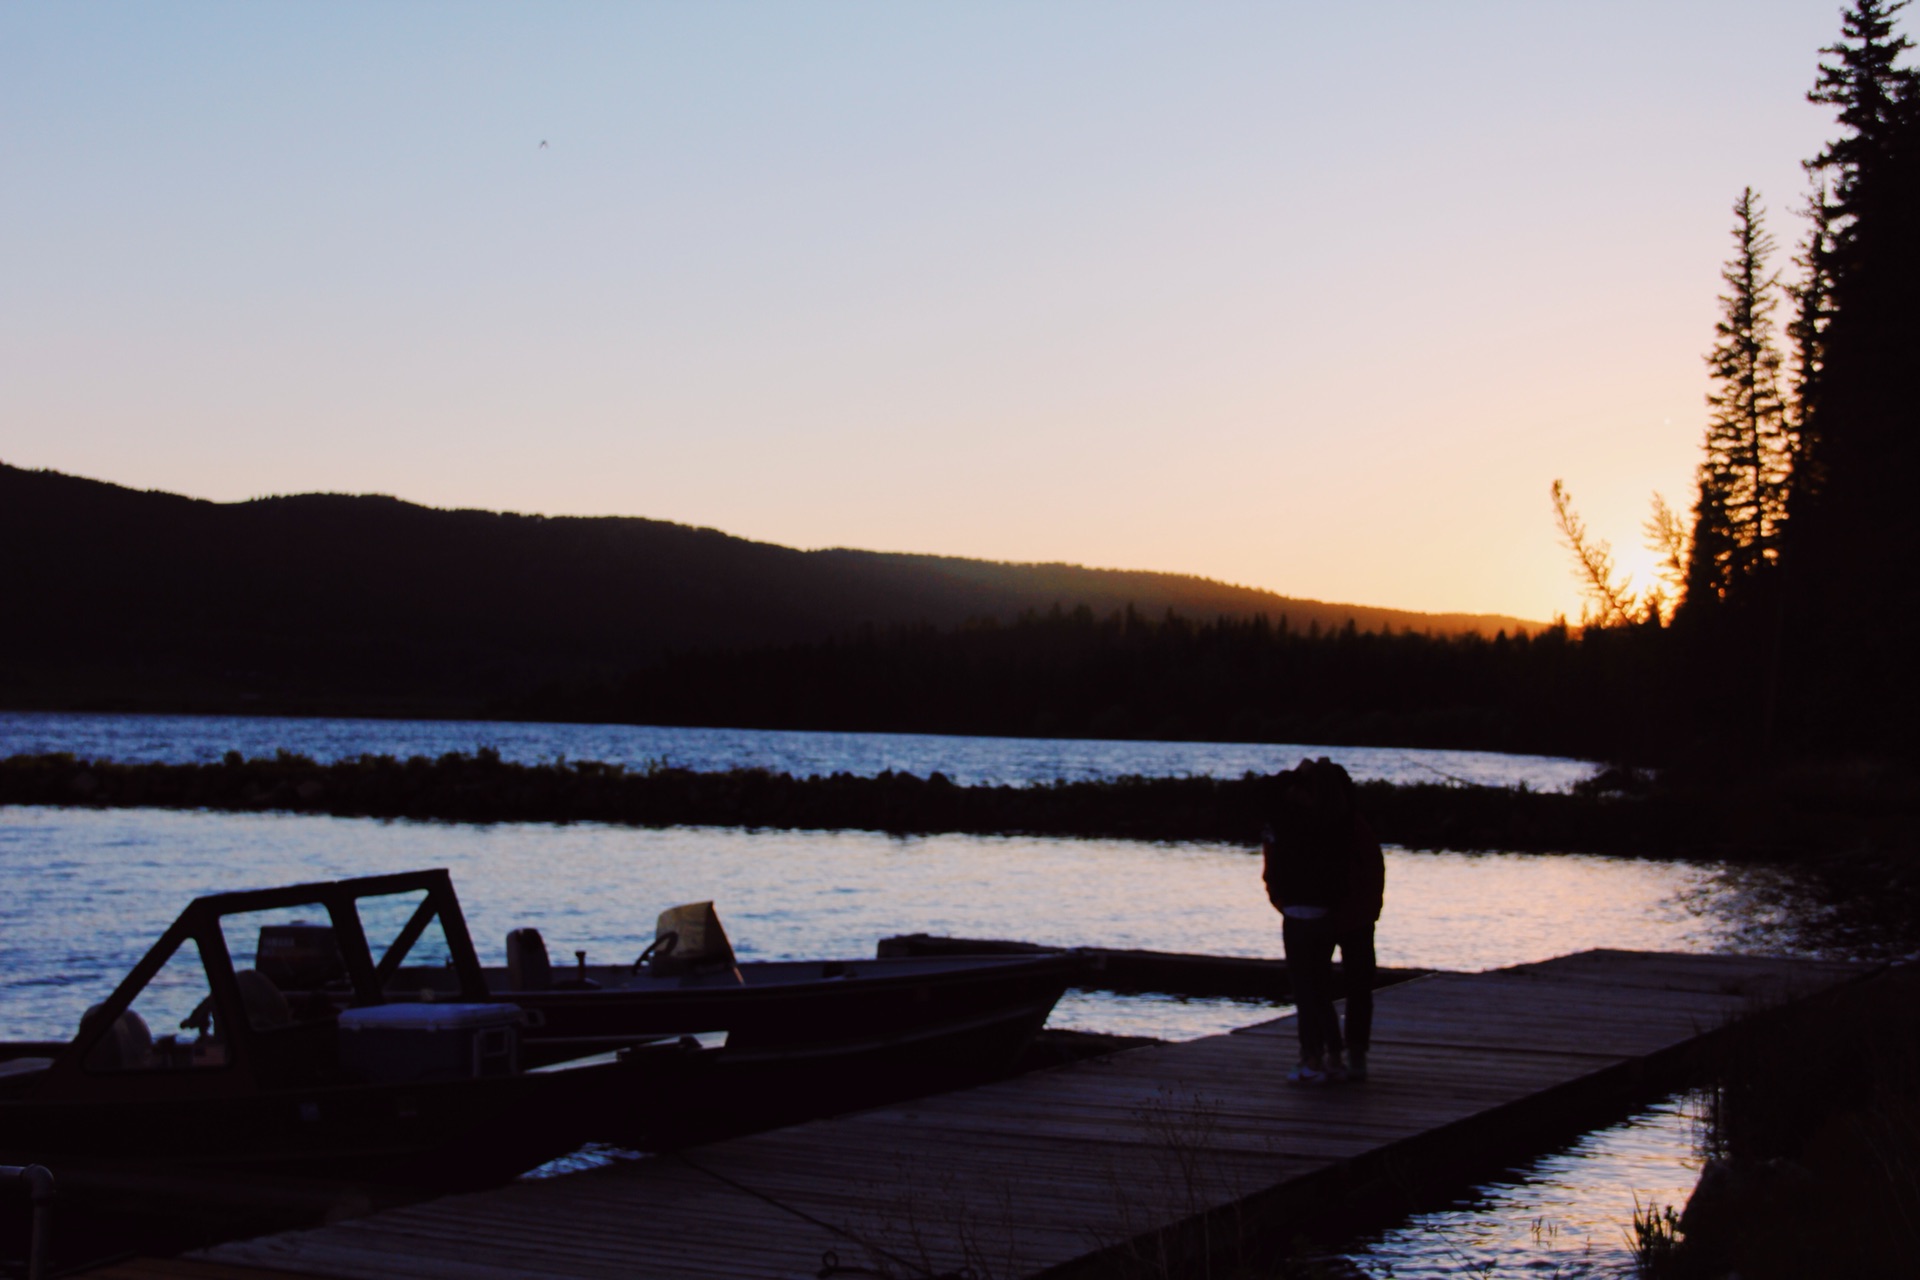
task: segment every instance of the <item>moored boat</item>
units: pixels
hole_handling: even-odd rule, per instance
[[[662,911],[653,940],[632,963],[590,964],[582,951],[573,965],[554,967],[539,929],[522,927],[508,934],[506,965],[486,968],[445,961],[402,963],[399,955],[418,952],[418,931],[404,928],[375,968],[387,1002],[493,1001],[509,1003],[525,1012],[518,1036],[521,1061],[528,1067],[547,1067],[682,1036],[722,1041],[715,1064],[799,1066],[816,1061],[841,1067],[868,1060],[891,1067],[949,1067],[979,1076],[1008,1067],[1037,1032],[1068,985],[1086,976],[1087,960],[1080,952],[739,962],[710,901]],[[259,940],[260,963],[282,989],[306,999],[342,998],[348,979],[342,941],[331,925],[264,925]],[[472,952],[463,936],[460,954]]]
[[[522,1048],[531,1063],[549,1063],[614,1048],[631,1040],[713,1032],[727,1036],[720,1062],[778,1061],[787,1063],[872,1056],[896,1067],[951,1065],[986,1074],[1006,1067],[1037,1032],[1066,988],[1083,975],[1085,961],[1076,953],[739,962],[710,902],[663,911],[652,943],[633,963],[590,965],[579,952],[574,965],[555,969],[537,930],[521,928],[508,937],[508,965],[483,970],[491,994],[529,1010]]]
[[[107,1181],[206,1173],[351,1179],[387,1187],[445,1190],[499,1181],[578,1147],[610,1106],[634,1110],[703,1057],[681,1046],[637,1046],[639,1052],[559,1070],[535,1070],[519,1056],[523,1011],[489,993],[447,872],[436,870],[207,896],[193,900],[108,998],[88,1011],[71,1042],[0,1044],[0,1161],[112,1171]],[[451,980],[450,1000],[395,1005],[385,995],[393,974],[424,949]],[[274,943],[323,928],[339,967],[310,989]],[[258,939],[253,966],[235,964]],[[372,942],[391,938],[377,961]]]
[[[676,1111],[674,1138],[703,1138],[972,1083],[1011,1070],[1067,988],[1085,975],[1086,961],[1079,953],[740,962],[710,903],[694,903],[661,912],[653,940],[634,962],[592,965],[577,951],[573,965],[554,966],[538,930],[521,928],[508,935],[507,965],[482,971],[491,995],[527,1010],[521,1050],[531,1064],[555,1064],[665,1037],[725,1037],[701,1083],[688,1091],[701,1104]],[[429,966],[396,971],[392,990],[445,998],[453,992],[452,975]],[[602,1135],[632,1139],[609,1126]]]

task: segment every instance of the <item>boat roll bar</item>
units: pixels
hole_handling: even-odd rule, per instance
[[[52,1205],[55,1195],[54,1177],[48,1169],[38,1164],[21,1166],[0,1165],[0,1183],[20,1182],[26,1184],[31,1197],[32,1219],[25,1280],[47,1280],[50,1243]]]

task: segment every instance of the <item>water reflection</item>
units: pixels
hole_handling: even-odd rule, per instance
[[[1629,1235],[1634,1206],[1683,1206],[1701,1167],[1695,1146],[1701,1106],[1695,1095],[1678,1095],[1515,1171],[1512,1177],[1478,1188],[1472,1197],[1448,1209],[1418,1215],[1391,1229],[1354,1242],[1346,1255],[1367,1275],[1398,1280],[1436,1280],[1466,1275],[1491,1280],[1636,1276]]]

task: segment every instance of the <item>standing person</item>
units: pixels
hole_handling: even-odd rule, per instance
[[[1328,1083],[1344,1073],[1342,1033],[1333,1008],[1331,962],[1336,941],[1334,912],[1344,897],[1346,874],[1343,826],[1326,806],[1314,763],[1304,760],[1299,768],[1273,777],[1263,838],[1263,876],[1270,901],[1283,917],[1283,942],[1296,1009],[1300,1054],[1298,1065],[1286,1077],[1290,1084],[1309,1086]]]
[[[1370,1039],[1374,961],[1373,930],[1383,897],[1384,865],[1377,841],[1357,812],[1352,781],[1344,769],[1324,757],[1273,777],[1263,838],[1264,876],[1270,901],[1283,915],[1283,939],[1297,1012],[1301,1061],[1286,1079],[1296,1085],[1317,1085],[1344,1079],[1366,1079]],[[1333,1007],[1332,954],[1339,947],[1349,991],[1346,1036]],[[1351,1066],[1344,1058],[1349,1047],[1354,1055]]]
[[[1346,998],[1345,1037],[1347,1079],[1361,1081],[1367,1080],[1376,969],[1374,931],[1383,907],[1385,869],[1383,853],[1376,835],[1360,813],[1353,779],[1338,765],[1322,759],[1322,774],[1344,819],[1347,847],[1345,889],[1332,918],[1334,939],[1340,953]]]

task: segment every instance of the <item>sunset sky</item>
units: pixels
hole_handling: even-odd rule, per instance
[[[1589,525],[1635,567],[1650,492],[1689,502],[1731,204],[1746,184],[1762,190],[1784,256],[1798,235],[1804,159],[1833,131],[1829,110],[1805,103],[1820,47],[1837,36],[1839,0],[1554,3],[368,4],[39,4],[10,0],[0,18],[0,460],[224,500],[315,490],[388,493],[433,505],[668,518],[769,541],[1192,572],[1299,596],[1410,608],[1578,616],[1580,599],[1552,526],[1548,484],[1564,477]]]

